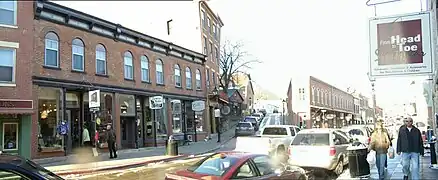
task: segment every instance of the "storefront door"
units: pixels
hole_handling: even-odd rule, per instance
[[[66,114],[67,122],[70,122],[69,126],[71,130],[72,144],[72,149],[80,147],[82,142],[82,136],[81,129],[82,131],[80,116],[80,110],[75,108],[76,109],[68,109],[66,110]]]
[[[135,138],[136,132],[135,130],[136,122],[134,117],[121,117],[121,124],[122,142],[122,147],[125,148],[135,148]]]

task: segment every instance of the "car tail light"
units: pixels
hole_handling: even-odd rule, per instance
[[[288,154],[291,155],[291,148],[289,146],[288,150]]]
[[[330,150],[329,155],[332,156],[336,155],[336,151],[335,147],[330,147]]]
[[[371,142],[371,137],[369,137],[368,140],[368,144],[372,143]]]

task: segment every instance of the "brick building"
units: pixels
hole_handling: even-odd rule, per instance
[[[2,17],[0,19],[0,139],[0,150],[4,153],[18,154],[30,158],[31,152],[30,140],[33,135],[31,129],[37,125],[32,121],[31,114],[35,112],[33,109],[34,105],[32,93],[31,69],[33,42],[33,3],[24,1],[5,1],[0,4],[0,12]]]
[[[354,101],[352,95],[314,77],[309,77],[293,79],[289,91],[288,99],[292,99],[291,105],[292,109],[288,109],[297,115],[295,122],[304,121],[302,125],[306,128],[321,127],[326,121],[330,127],[336,127],[338,128],[348,124],[348,123],[354,116]]]
[[[34,56],[32,66],[32,79],[33,87],[32,91],[37,111],[32,117],[39,126],[34,126],[33,132],[39,136],[32,136],[32,142],[33,157],[43,157],[64,155],[64,145],[68,153],[83,144],[81,134],[87,130],[92,138],[96,129],[102,135],[107,124],[113,125],[117,135],[117,143],[119,148],[133,148],[162,145],[170,135],[180,136],[185,132],[191,135],[196,129],[199,139],[204,138],[209,131],[208,124],[202,117],[195,114],[191,109],[191,102],[198,100],[205,100],[206,96],[205,76],[201,75],[205,71],[205,55],[185,48],[135,31],[122,26],[51,2],[35,2],[34,37]],[[164,107],[160,110],[150,110],[149,105],[149,97],[158,95],[164,97]],[[64,139],[56,135],[56,128],[63,122],[68,124],[70,131]],[[100,99],[100,109],[95,113],[90,112],[89,102]],[[104,136],[100,136],[98,144],[100,148],[105,149],[106,145]],[[89,91],[100,90],[99,98],[90,96]],[[201,121],[195,126],[195,119]]]

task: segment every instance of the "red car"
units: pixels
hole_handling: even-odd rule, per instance
[[[284,172],[279,172],[274,169],[271,158],[267,155],[238,152],[233,151],[231,152],[221,152],[208,156],[187,169],[178,171],[176,173],[166,174],[165,180],[218,180],[241,179],[262,180],[266,179],[272,180],[276,179],[301,180],[306,180],[307,178],[305,170],[298,167],[288,167]]]

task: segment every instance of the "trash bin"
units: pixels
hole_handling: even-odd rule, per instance
[[[370,168],[367,159],[368,150],[367,147],[361,146],[351,146],[347,148],[348,153],[349,169],[351,178],[355,178],[368,175],[370,174]]]
[[[175,156],[179,155],[178,154],[178,142],[172,139],[171,139],[167,141],[166,146],[166,155]]]

